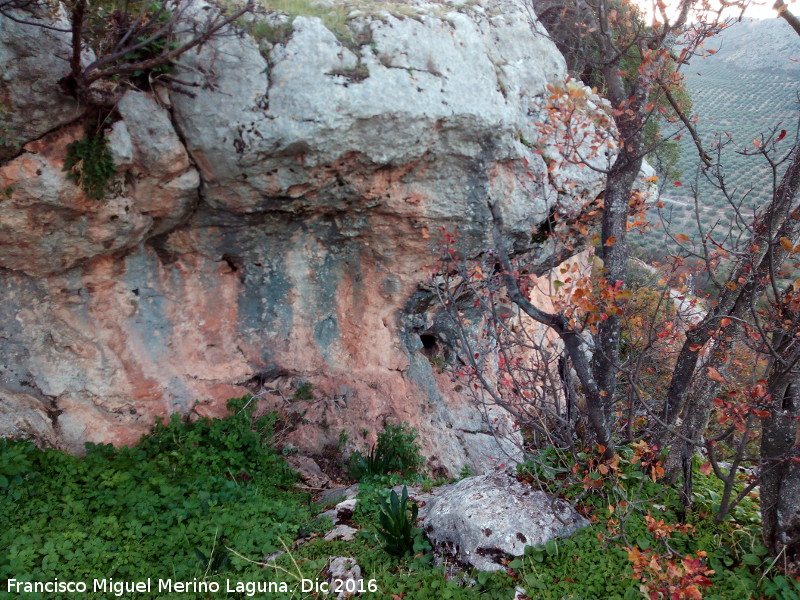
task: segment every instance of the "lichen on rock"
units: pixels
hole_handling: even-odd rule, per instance
[[[568,537],[578,529],[588,525],[588,521],[578,514],[566,501],[550,497],[544,493],[518,481],[505,471],[489,475],[466,478],[444,490],[429,502],[428,511],[423,523],[424,531],[436,551],[448,557],[481,570],[495,571],[504,569],[503,561],[507,555],[522,556],[526,547],[543,545],[552,539]]]
[[[545,85],[565,81],[565,62],[520,0],[489,0],[466,8],[458,4],[421,5],[413,16],[358,9],[348,21],[355,45],[328,29],[318,16],[295,16],[285,36],[264,51],[244,27],[234,28],[180,57],[179,78],[197,87],[126,92],[107,138],[117,171],[113,188],[103,200],[91,200],[61,171],[67,144],[81,134],[80,120],[49,133],[17,127],[25,151],[0,166],[0,189],[11,190],[0,206],[0,261],[4,307],[0,317],[3,392],[27,395],[17,423],[7,413],[0,423],[8,436],[24,431],[78,453],[86,441],[131,444],[159,417],[174,412],[206,416],[222,415],[228,397],[259,391],[264,405],[293,413],[295,426],[285,441],[318,456],[335,446],[343,429],[353,445],[372,442],[385,423],[407,422],[418,430],[430,466],[454,475],[467,463],[477,472],[513,450],[512,422],[501,414],[491,430],[457,384],[430,363],[421,340],[435,316],[428,281],[437,233],[443,227],[458,231],[464,257],[476,256],[491,245],[487,199],[498,200],[510,241],[520,251],[530,246],[531,233],[562,200],[576,206],[594,199],[603,175],[584,168],[577,196],[567,197],[546,180],[546,166],[536,149]],[[17,28],[2,40],[5,48],[29,48],[36,29]],[[312,398],[288,401],[300,380],[313,384]],[[46,427],[30,414],[33,401],[50,421]],[[28,60],[48,62],[47,48]],[[505,447],[495,443],[498,436],[512,436]],[[354,68],[369,76],[346,77]]]

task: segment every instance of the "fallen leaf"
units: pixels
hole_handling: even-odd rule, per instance
[[[707,367],[708,375],[711,379],[720,383],[727,383],[727,380],[713,367]]]

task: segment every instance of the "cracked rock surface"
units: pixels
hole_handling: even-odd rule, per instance
[[[428,510],[423,523],[424,530],[436,551],[481,570],[492,571],[505,569],[501,562],[507,555],[523,556],[525,547],[541,545],[552,539],[567,537],[589,523],[565,501],[552,498],[544,493],[518,481],[505,471],[494,474],[463,479],[437,494],[428,504]]]
[[[560,83],[566,75],[563,57],[533,22],[523,0],[484,0],[473,6],[450,3],[404,3],[419,12],[357,10],[347,24],[357,43],[344,43],[317,18],[297,16],[284,40],[268,45],[236,29],[181,57],[180,79],[199,84],[189,90],[127,91],[106,134],[117,172],[103,200],[91,200],[63,170],[67,144],[81,137],[84,125],[67,98],[51,98],[58,64],[36,29],[13,26],[0,16],[0,99],[26,84],[11,66],[20,57],[42,69],[46,89],[34,88],[30,115],[52,105],[51,119],[33,127],[14,120],[11,133],[23,148],[0,164],[0,246],[0,389],[5,404],[0,417],[0,435],[30,436],[77,453],[87,441],[132,445],[157,418],[177,411],[193,417],[223,415],[227,398],[260,392],[263,408],[297,413],[284,442],[315,457],[326,456],[344,438],[351,450],[372,444],[386,423],[406,422],[416,427],[431,469],[456,475],[465,464],[477,473],[515,453],[511,420],[498,409],[491,430],[456,382],[431,364],[422,336],[452,357],[457,354],[428,280],[441,227],[458,232],[458,253],[474,257],[491,245],[487,200],[494,197],[506,219],[508,241],[522,250],[556,204],[569,211],[597,198],[603,177],[588,168],[568,194],[550,184],[542,157],[535,150],[547,83]]]

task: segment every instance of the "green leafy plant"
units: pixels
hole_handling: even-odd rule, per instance
[[[370,76],[370,72],[367,66],[359,62],[356,66],[352,67],[334,69],[328,72],[327,75],[334,76],[339,76],[345,78],[350,83],[358,83],[364,81]]]
[[[358,450],[351,455],[349,470],[352,477],[359,480],[365,477],[384,475],[391,472],[398,472],[404,475],[410,475],[418,472],[424,463],[417,440],[418,436],[417,431],[406,423],[396,425],[387,425],[384,431],[378,435],[377,444],[368,450],[366,456]]]
[[[346,431],[342,429],[339,434],[338,438],[337,447],[337,451],[341,454],[345,449],[349,440],[349,436]]]
[[[111,154],[107,146],[107,141],[102,132],[94,133],[87,132],[85,137],[68,144],[63,170],[69,172],[67,178],[79,184],[89,197],[96,200],[102,199],[107,191],[109,183],[115,174],[116,170]]]
[[[292,397],[296,400],[314,400],[313,392],[314,386],[309,382],[305,381],[301,381],[298,385]]]
[[[306,496],[293,489],[297,478],[270,444],[275,415],[255,417],[253,399],[247,397],[229,401],[230,415],[223,419],[203,419],[190,423],[178,416],[159,424],[132,449],[90,444],[83,459],[50,449],[41,451],[28,442],[0,440],[0,468],[5,484],[0,491],[0,573],[13,574],[20,581],[80,580],[93,573],[118,580],[168,576],[183,580],[198,578],[219,579],[225,571],[250,580],[266,577],[262,569],[227,552],[228,547],[245,556],[259,557],[282,549],[281,540],[296,539],[299,529],[312,519]],[[67,600],[69,594],[30,595],[31,600]],[[87,593],[87,600],[107,599],[108,593]],[[180,594],[165,594],[160,598],[178,600]]]
[[[206,575],[211,574],[216,574],[224,571],[229,563],[230,557],[230,553],[226,546],[228,540],[224,537],[219,540],[215,538],[209,557],[197,547],[194,548],[195,555],[204,571]]]
[[[4,438],[0,438],[0,494],[5,493],[13,498],[17,497],[16,487],[22,484],[29,476],[35,460],[36,447],[31,442],[17,442]]]
[[[350,456],[349,470],[350,476],[355,479],[360,480],[366,477],[384,475],[389,472],[393,461],[390,456],[378,454],[376,447],[374,446],[369,449],[365,456],[361,451],[356,451]]]
[[[390,469],[395,470],[404,475],[418,472],[425,462],[421,454],[418,442],[418,432],[406,422],[396,425],[387,425],[383,433],[378,435],[376,450],[379,455],[391,457],[392,461]]]
[[[379,536],[383,539],[386,552],[395,556],[403,556],[416,553],[415,544],[419,547],[418,538],[423,535],[421,529],[414,527],[418,513],[418,506],[415,502],[411,502],[409,507],[408,487],[404,486],[400,497],[394,489],[380,504],[379,526],[377,530]]]

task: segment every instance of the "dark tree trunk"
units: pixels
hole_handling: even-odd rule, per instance
[[[771,404],[768,417],[764,420],[760,451],[761,471],[761,492],[762,532],[765,544],[770,551],[791,574],[800,575],[800,367],[798,363],[800,359],[800,312],[796,312],[798,295],[790,283],[780,302],[780,309],[776,319],[778,328],[771,339],[774,356],[769,374],[768,391]]]
[[[771,416],[765,420],[761,444],[761,460],[762,464],[761,489],[762,530],[765,544],[773,556],[780,557],[778,562],[794,575],[800,575],[800,376],[795,375],[794,380],[782,390],[775,390]]]
[[[702,444],[702,439],[713,411],[714,405],[713,401],[718,395],[720,384],[707,376],[696,381],[692,389],[692,402],[686,403],[683,413],[680,431],[689,441],[672,444],[672,440],[667,439],[666,445],[671,445],[664,465],[667,481],[674,482],[684,472],[686,463],[690,461],[695,449]],[[727,370],[728,354],[732,346],[732,341],[723,338],[714,340],[708,359],[699,368],[712,367],[725,376]],[[687,495],[691,495],[691,490],[685,484],[684,488]]]
[[[627,240],[627,224],[631,192],[642,165],[641,152],[644,142],[643,136],[634,133],[634,140],[627,140],[637,149],[633,157],[625,149],[621,150],[609,174],[605,191],[602,225],[602,239],[607,242],[602,249],[602,255],[607,285],[613,287],[624,280],[629,252]],[[612,311],[608,311],[607,318],[599,324],[596,339],[596,346],[592,366],[598,388],[605,393],[603,405],[604,418],[608,429],[614,421],[613,409],[620,362],[619,349],[621,325],[621,316]],[[611,437],[611,432],[609,428],[607,437]]]

